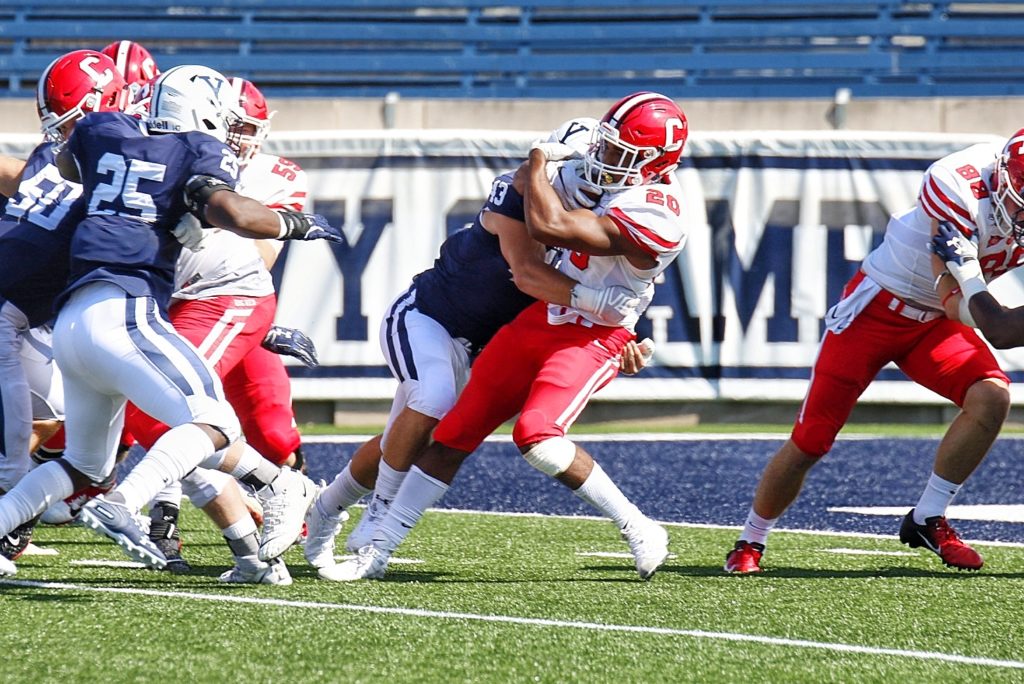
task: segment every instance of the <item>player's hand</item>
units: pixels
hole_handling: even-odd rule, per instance
[[[277,212],[281,222],[281,233],[277,239],[284,240],[311,240],[324,239],[332,242],[343,243],[347,242],[344,236],[337,228],[330,225],[324,216],[317,214],[305,214],[300,212],[287,210]]]
[[[306,367],[313,368],[319,364],[315,346],[311,339],[299,330],[277,326],[272,326],[262,343],[262,347],[277,354],[293,356],[301,361]]]
[[[655,346],[653,340],[646,338],[639,343],[634,340],[627,343],[623,350],[620,362],[620,370],[623,374],[630,375],[634,375],[650,364],[652,360]]]
[[[600,319],[610,325],[619,325],[631,315],[635,313],[640,304],[640,297],[632,291],[622,286],[613,286],[601,289],[591,288],[578,283],[571,291],[571,307],[597,315]]]
[[[200,251],[205,247],[204,242],[206,235],[206,231],[198,219],[190,213],[186,213],[182,217],[178,224],[171,231],[174,236],[182,246],[194,252]]]
[[[531,151],[536,150],[540,151],[544,156],[546,161],[560,161],[568,159],[582,157],[581,153],[573,147],[564,143],[556,142],[539,141],[532,144]]]
[[[944,262],[947,269],[954,277],[961,286],[970,278],[982,278],[982,273],[978,256],[978,250],[975,238],[969,239],[950,223],[946,222],[939,222],[937,234],[932,237],[930,245],[931,250]]]

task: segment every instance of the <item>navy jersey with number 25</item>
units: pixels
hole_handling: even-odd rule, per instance
[[[188,179],[197,174],[214,176],[234,188],[238,173],[238,159],[228,147],[210,135],[199,132],[148,134],[144,123],[130,116],[111,112],[89,114],[77,123],[67,145],[80,170],[86,214],[72,237],[69,284],[64,297],[88,282],[103,281],[114,283],[134,297],[152,296],[162,309],[166,309],[173,287],[174,268],[181,246],[171,232],[186,212],[183,189]]]

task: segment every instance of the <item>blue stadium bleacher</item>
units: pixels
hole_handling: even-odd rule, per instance
[[[252,79],[271,96],[380,96],[393,91],[405,97],[507,98],[613,97],[628,89],[651,89],[686,98],[831,97],[838,88],[849,88],[855,97],[993,96],[1024,95],[1024,5],[1013,3],[932,3],[796,0],[759,4],[738,0],[531,0],[517,5],[469,0],[148,0],[139,3],[120,0],[0,0],[0,95],[30,97],[38,74],[56,54],[81,47],[99,48],[116,39],[135,39],[150,48],[161,68],[196,62]]]

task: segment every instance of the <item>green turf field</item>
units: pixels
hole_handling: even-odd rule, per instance
[[[610,523],[586,519],[430,512],[411,537],[385,580],[336,585],[319,580],[295,548],[286,555],[296,583],[290,587],[222,586],[215,579],[228,565],[228,552],[205,519],[186,505],[182,522],[194,575],[178,576],[133,568],[81,565],[79,561],[126,561],[117,547],[81,528],[38,528],[36,542],[60,555],[22,557],[17,576],[0,584],[0,613],[6,657],[0,676],[2,682],[530,682],[1004,682],[1024,680],[1024,639],[1019,618],[1024,589],[1024,548],[982,546],[988,564],[979,574],[960,574],[944,569],[932,554],[905,549],[895,539],[774,533],[762,577],[731,577],[720,572],[723,555],[736,536],[733,529],[670,526],[674,556],[650,583],[639,582],[629,557],[590,554],[625,554],[627,549]]]

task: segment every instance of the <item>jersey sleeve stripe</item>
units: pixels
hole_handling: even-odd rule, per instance
[[[621,217],[609,213],[608,215],[614,222],[620,233],[638,246],[648,255],[655,259],[660,255],[657,251],[638,237],[631,229],[631,225]]]
[[[963,232],[968,235],[974,234],[975,228],[972,222],[966,222],[958,217],[944,211],[945,207],[939,206],[927,193],[922,191],[920,198],[921,199],[922,207],[928,215],[940,222],[949,222],[956,226]]]
[[[609,211],[608,215],[615,220],[621,231],[625,228],[632,232],[638,233],[646,240],[659,246],[665,250],[672,250],[678,247],[680,241],[671,241],[666,239],[659,235],[654,231],[639,224],[632,220],[620,209],[613,208]],[[635,240],[638,236],[633,236]]]
[[[971,221],[970,213],[955,200],[950,198],[943,190],[934,177],[930,177],[928,184],[930,193],[940,202],[968,221]]]

